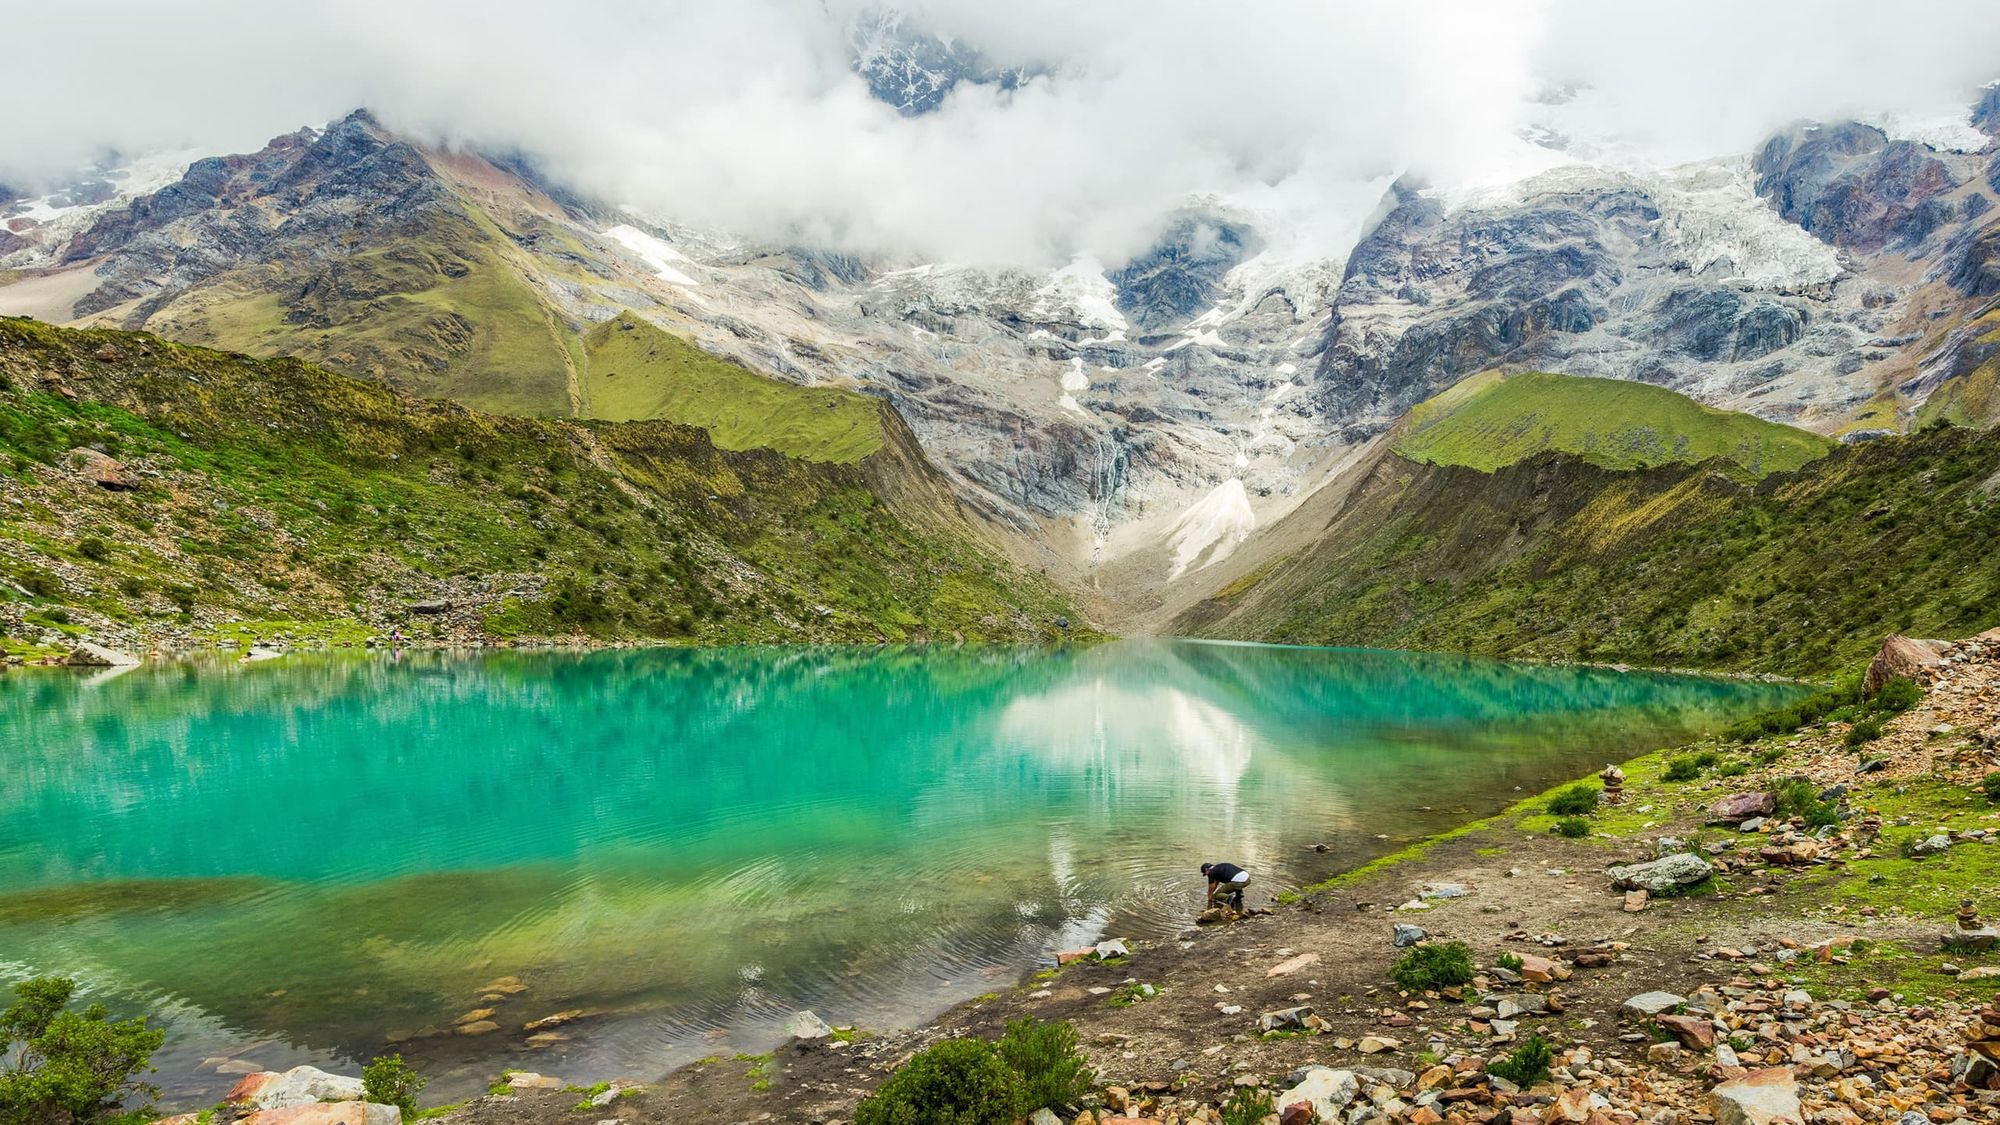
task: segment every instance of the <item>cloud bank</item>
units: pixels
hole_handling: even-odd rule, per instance
[[[273,135],[369,105],[389,125],[441,143],[527,152],[577,188],[669,218],[766,237],[965,262],[1049,262],[1083,251],[1114,262],[1146,243],[1163,213],[1197,193],[1283,216],[1315,252],[1341,252],[1387,178],[1410,172],[1440,185],[1509,179],[1565,159],[1521,140],[1522,130],[1555,112],[1580,148],[1630,161],[1676,161],[1744,150],[1787,121],[1868,113],[1935,114],[1963,107],[2000,69],[2000,25],[1977,0],[1905,3],[1887,30],[1879,6],[1859,0],[1778,0],[1752,5],[1707,0],[1641,8],[1589,0],[1271,1],[1233,5],[1176,0],[903,0],[901,25],[973,45],[994,65],[1030,67],[1038,75],[1015,91],[962,83],[935,113],[907,118],[873,97],[852,68],[851,30],[883,9],[861,0],[574,0],[560,8],[514,0],[349,0],[337,5],[285,5],[252,0],[33,5],[8,19],[8,65],[0,70],[0,181],[54,177],[107,151],[248,151]],[[1581,92],[1553,111],[1546,92],[1563,86]]]

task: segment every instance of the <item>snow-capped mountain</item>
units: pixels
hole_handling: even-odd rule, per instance
[[[1905,137],[1858,122],[1797,127],[1752,152],[1664,170],[1572,162],[1476,192],[1397,183],[1345,258],[1302,253],[1283,220],[1215,199],[1193,199],[1158,220],[1152,245],[1122,262],[1080,258],[1048,271],[870,259],[809,247],[771,245],[572,195],[521,162],[424,147],[388,132],[365,114],[275,140],[260,153],[181,162],[169,183],[154,165],[104,175],[96,192],[6,203],[0,310],[68,322],[106,321],[255,352],[289,354],[494,409],[590,415],[589,382],[566,341],[627,309],[690,337],[705,348],[788,380],[851,386],[893,401],[968,504],[1010,535],[1022,558],[1127,589],[1197,574],[1300,501],[1411,405],[1463,377],[1501,365],[1664,383],[1709,402],[1844,435],[1907,426],[1930,393],[1973,369],[1992,348],[1972,326],[2000,294],[2000,160],[1991,141],[2000,113],[1991,91],[1960,128]],[[906,35],[890,20],[855,54],[865,76],[894,78],[893,105],[917,113],[960,81],[1002,81],[947,44]]]

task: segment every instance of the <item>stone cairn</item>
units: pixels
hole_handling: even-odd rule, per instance
[[[2000,931],[1982,922],[1971,899],[1963,900],[1955,914],[1955,928],[1945,935],[1943,943],[1948,950],[1964,952],[1984,952],[2000,946]]]
[[[1624,771],[1614,764],[1608,764],[1599,776],[1603,786],[1603,799],[1605,803],[1615,805],[1622,804],[1625,798],[1623,788],[1626,777]]]

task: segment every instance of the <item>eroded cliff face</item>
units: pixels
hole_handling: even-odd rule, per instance
[[[629,309],[712,352],[790,381],[855,388],[893,402],[969,507],[1013,536],[1024,559],[1126,587],[1169,582],[1206,569],[1321,486],[1336,467],[1418,401],[1489,367],[1531,367],[1660,383],[1707,402],[1846,436],[1908,428],[1922,402],[1942,391],[1958,418],[1983,419],[1995,326],[1980,320],[2000,291],[2000,156],[1851,123],[1793,129],[1744,156],[1648,173],[1568,165],[1504,188],[1451,193],[1398,182],[1351,254],[1317,257],[1273,217],[1202,199],[1160,218],[1154,243],[1120,263],[1080,259],[1052,269],[998,269],[866,259],[825,249],[761,244],[576,197],[522,159],[427,148],[359,114],[244,155],[195,159],[175,176],[110,175],[67,194],[4,203],[0,309],[68,323],[106,323],[268,355],[292,355],[496,411],[555,416],[587,414],[585,331]],[[939,70],[886,48],[870,57],[888,85],[1004,81],[960,59]],[[1970,120],[1996,129],[1990,90]]]

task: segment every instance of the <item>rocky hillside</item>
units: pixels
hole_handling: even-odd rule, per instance
[[[1382,446],[1267,535],[1245,547],[1234,580],[1172,622],[1175,632],[1291,642],[1448,649],[1490,654],[1820,674],[1862,658],[1884,632],[1963,634],[1996,624],[2000,584],[2000,434],[1945,427],[1843,447],[1799,466],[1817,439],[1803,433],[1778,442],[1795,468],[1762,477],[1731,457],[1736,440],[1714,447],[1677,436],[1665,444],[1686,452],[1661,464],[1602,458],[1582,449],[1520,444],[1507,463],[1485,463],[1493,442],[1474,443],[1480,466],[1444,457],[1427,464],[1404,455],[1454,446],[1413,423],[1401,446]],[[1535,428],[1488,410],[1481,423],[1508,430]],[[1597,428],[1611,434],[1628,427],[1602,412]]]
[[[754,401],[761,414],[729,420],[727,442],[677,422],[575,423],[495,416],[342,376],[296,360],[259,360],[127,332],[66,330],[0,317],[0,641],[17,654],[59,648],[81,634],[119,646],[181,646],[221,640],[353,643],[400,629],[407,638],[458,641],[543,637],[710,642],[1056,638],[1074,612],[1059,594],[985,549],[893,410],[871,398],[827,403],[825,395],[771,382]],[[803,448],[795,415],[841,419],[836,445]],[[798,395],[796,410],[771,404]]]

